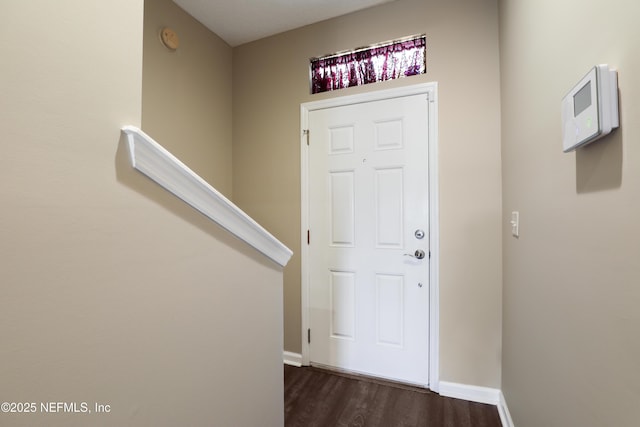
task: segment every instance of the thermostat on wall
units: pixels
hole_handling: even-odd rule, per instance
[[[563,152],[569,152],[594,141],[606,135],[619,126],[617,71],[610,69],[607,64],[594,66],[583,79],[578,82],[562,100],[563,146]]]

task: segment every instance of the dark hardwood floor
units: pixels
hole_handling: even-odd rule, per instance
[[[285,365],[284,373],[285,387],[285,427],[377,427],[421,426],[428,427],[502,427],[496,406],[443,397],[430,391],[414,387],[346,374],[336,373],[312,367],[297,368]]]

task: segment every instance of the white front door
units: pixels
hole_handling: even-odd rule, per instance
[[[427,386],[429,382],[429,190],[428,175],[429,102],[425,94],[421,94],[309,111],[308,185],[309,249],[308,255],[309,291],[309,323],[310,329],[309,358],[311,363]]]

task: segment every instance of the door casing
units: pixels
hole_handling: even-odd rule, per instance
[[[431,255],[429,285],[430,298],[429,347],[429,389],[439,392],[439,242],[438,145],[438,109],[437,82],[431,82],[390,89],[303,103],[300,108],[301,120],[301,273],[301,314],[302,336],[302,365],[309,365],[310,361],[308,337],[307,333],[309,326],[309,248],[307,242],[307,232],[309,228],[309,182],[308,143],[309,111],[415,95],[424,94],[430,102],[429,113],[429,136],[428,140],[429,164],[429,204],[430,208],[429,223],[430,232],[429,249]]]

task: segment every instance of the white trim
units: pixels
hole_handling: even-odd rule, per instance
[[[302,355],[298,353],[289,352],[287,351],[283,351],[283,360],[284,364],[296,367],[301,367],[302,365]]]
[[[430,94],[429,101],[432,105],[429,109],[429,182],[429,221],[430,279],[429,283],[430,295],[430,312],[429,331],[430,335],[429,374],[430,389],[435,392],[439,392],[439,346],[440,340],[439,329],[439,267],[440,263],[439,256],[440,229],[439,224],[439,189],[438,117],[438,88],[437,83],[433,83],[433,88]]]
[[[501,422],[503,427],[515,427],[505,399],[504,395],[501,390],[499,396],[498,411],[500,416]]]
[[[395,88],[357,94],[325,99],[321,100],[308,102],[301,104],[301,111],[310,111],[343,106],[362,103],[409,96],[422,94],[433,93],[437,93],[437,82],[431,82]],[[304,124],[309,123],[305,121]]]
[[[469,385],[442,381],[438,384],[440,385],[440,390],[439,394],[446,397],[450,397],[475,402],[496,405],[498,405],[500,400],[500,390],[492,388]]]
[[[306,104],[302,104],[300,109],[301,113],[301,122],[300,139],[301,153],[301,173],[300,177],[301,185],[301,240],[300,244],[301,266],[301,322],[302,346],[301,350],[302,360],[302,364],[306,366],[310,366],[310,359],[308,338],[307,331],[310,325],[309,314],[309,284],[308,280],[309,248],[307,241],[307,230],[309,230],[309,198],[308,194],[309,180],[308,173],[309,169],[308,148],[307,142],[309,137],[308,133],[303,131],[309,129],[308,120],[309,109]]]
[[[435,392],[439,391],[439,255],[439,224],[438,145],[438,82],[433,82],[339,97],[304,103],[300,106],[301,122],[301,236],[301,273],[302,365],[309,365],[310,361],[307,333],[309,326],[309,296],[307,231],[309,227],[308,166],[308,155],[307,136],[303,131],[308,129],[310,111],[354,104],[422,94],[427,95],[431,105],[429,109],[429,162],[430,232],[429,247],[431,255],[430,274],[430,308],[429,388]]]
[[[125,126],[121,130],[127,135],[132,166],[224,228],[262,253],[283,267],[287,264],[293,252],[245,213],[163,147],[142,131],[134,126]]]

